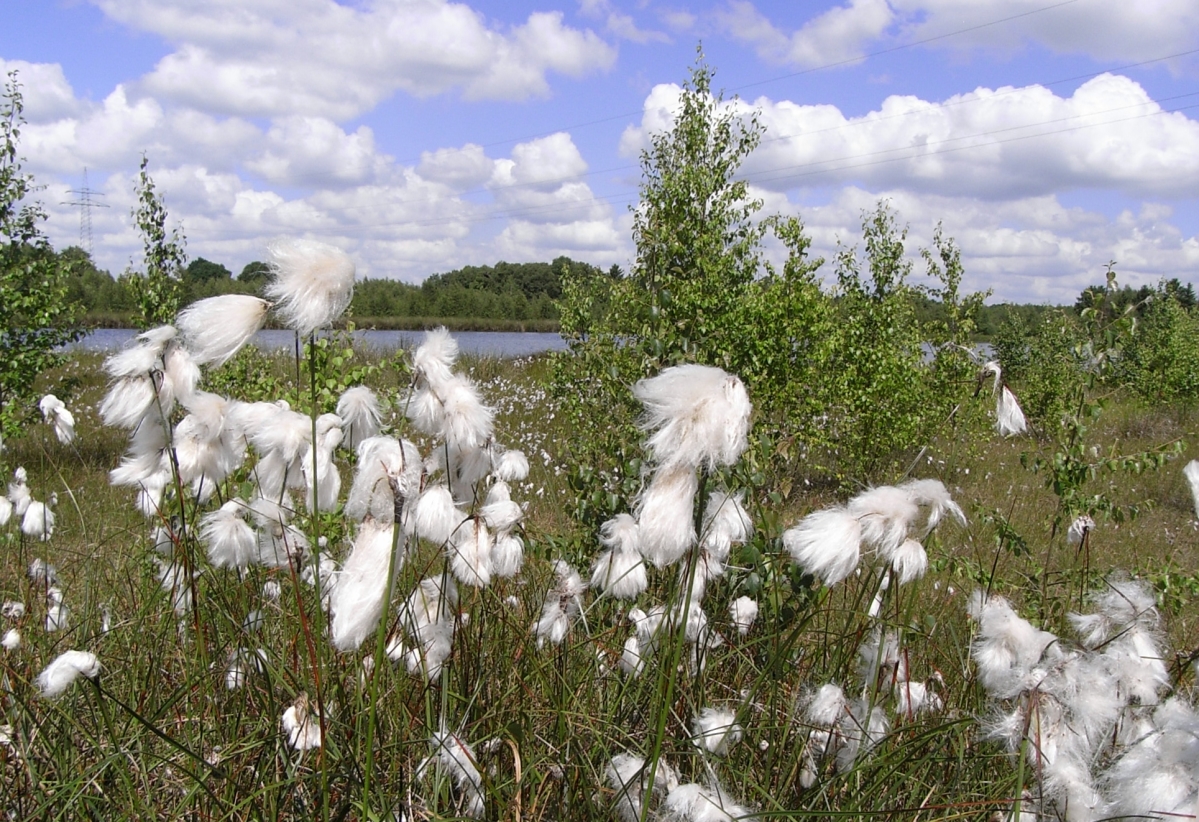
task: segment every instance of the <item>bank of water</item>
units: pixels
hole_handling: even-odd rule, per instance
[[[497,332],[464,331],[453,333],[461,351],[470,355],[504,358],[515,358],[567,348],[564,339],[557,333],[529,332]],[[360,330],[354,332],[355,345],[386,352],[414,347],[424,339],[426,332],[401,330]],[[137,331],[129,329],[95,329],[74,345],[85,350],[106,352],[118,350],[131,342]],[[253,343],[263,350],[291,349],[294,345],[295,333],[287,330],[261,330],[255,337]]]

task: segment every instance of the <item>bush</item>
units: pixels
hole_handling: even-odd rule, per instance
[[[1116,368],[1119,380],[1128,385],[1141,397],[1151,402],[1193,404],[1199,396],[1199,319],[1162,287],[1148,299],[1138,331],[1128,343]]]
[[[881,478],[931,438],[973,386],[974,363],[968,348],[983,295],[960,297],[961,261],[954,243],[937,232],[935,253],[928,252],[929,274],[944,285],[932,293],[946,305],[945,321],[922,327],[912,309],[918,291],[906,283],[911,268],[904,258],[905,231],[885,203],[863,216],[864,254],[846,248],[837,257],[837,291],[825,294],[814,274],[824,261],[807,257],[811,241],[798,218],[762,217],[737,169],[758,143],[763,131],[754,114],[740,115],[711,92],[712,71],[700,60],[683,89],[672,130],[655,135],[642,157],[641,201],[634,213],[635,266],[627,279],[571,268],[563,277],[560,326],[571,350],[555,360],[555,390],[578,435],[571,442],[576,516],[591,529],[628,505],[640,486],[636,406],[627,388],[636,381],[683,361],[718,366],[741,377],[755,406],[754,438],[745,474],[757,486],[768,475],[779,477],[784,497],[799,477],[846,484]],[[780,272],[763,259],[763,242],[772,232],[789,252]],[[930,362],[922,345],[927,341],[936,353]]]
[[[23,172],[17,146],[23,121],[23,100],[15,72],[9,74],[0,108],[0,330],[0,435],[6,440],[19,435],[27,417],[32,413],[36,378],[61,359],[56,351],[65,344],[78,338],[80,333],[74,326],[77,307],[67,299],[68,270],[60,265],[40,227],[47,216],[39,204],[25,201],[35,188],[32,176]]]
[[[1069,311],[1057,309],[1046,313],[1030,328],[1018,315],[1012,315],[1002,326],[994,341],[996,352],[1007,379],[1015,387],[1026,416],[1033,425],[1044,431],[1056,430],[1086,383],[1087,375],[1079,356],[1086,337],[1078,318]]]

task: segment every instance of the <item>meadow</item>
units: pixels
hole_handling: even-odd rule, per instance
[[[410,598],[425,579],[446,592],[452,553],[439,541],[411,538],[378,624],[359,645],[340,651],[330,642],[331,612],[313,583],[343,562],[355,534],[345,510],[356,459],[344,446],[334,454],[342,490],[334,507],[295,521],[330,564],[294,558],[273,567],[216,568],[197,536],[199,516],[234,495],[251,498],[250,474],[239,468],[205,506],[178,487],[183,506],[148,518],[134,507],[134,491],[108,482],[128,446],[125,432],[102,424],[98,409],[109,384],[100,355],[79,353],[44,379],[47,386],[68,386],[79,438],[68,446],[36,419],[3,453],[5,470],[25,467],[34,499],[57,493],[56,527],[47,542],[24,535],[14,517],[0,534],[0,600],[7,602],[3,630],[19,629],[19,645],[1,651],[0,803],[13,819],[421,819],[798,818],[1007,819],[1018,801],[1070,819],[1069,806],[1044,797],[1044,754],[1006,748],[988,732],[1003,701],[989,697],[970,652],[980,627],[966,615],[971,592],[984,587],[1043,630],[1074,637],[1066,615],[1088,610],[1116,569],[1146,584],[1156,597],[1170,686],[1157,693],[1191,699],[1199,637],[1199,523],[1182,466],[1195,455],[1195,415],[1185,407],[1151,407],[1112,391],[1086,442],[1095,460],[1086,491],[1106,496],[1112,512],[1074,545],[1054,522],[1062,501],[1031,462],[1055,457],[1055,444],[1039,437],[944,432],[889,479],[939,479],[965,514],[964,526],[948,517],[924,539],[928,572],[903,586],[869,557],[834,585],[801,573],[781,540],[784,529],[863,490],[830,484],[802,466],[743,491],[753,530],[703,592],[703,628],[691,630],[695,565],[649,570],[648,591],[629,603],[586,588],[602,536],[572,519],[572,431],[551,390],[551,360],[459,360],[455,367],[495,412],[494,440],[527,456],[528,476],[509,482],[525,558],[519,572],[422,600],[423,609],[452,624],[452,645],[438,671],[421,651]],[[204,388],[248,400],[289,398],[294,407],[330,408],[342,390],[362,380],[384,401],[384,428],[413,441],[427,458],[438,443],[412,423],[413,367],[410,351],[387,357],[343,351],[334,337],[306,363],[249,350],[205,375]],[[68,648],[94,653],[101,670],[47,699],[38,673]],[[863,700],[871,719],[855,730],[813,719],[812,706],[828,682]],[[1157,470],[1104,471],[1104,457],[1151,451],[1182,443]],[[759,606],[756,620],[742,632],[729,605],[749,593]],[[895,685],[896,669],[933,695],[920,707]],[[536,628],[561,604],[560,634]],[[630,666],[628,642],[639,634],[648,642]],[[638,632],[660,602],[658,632]],[[53,566],[53,575],[29,573],[38,560]],[[683,612],[687,626],[661,615]],[[986,392],[976,411],[991,414]]]

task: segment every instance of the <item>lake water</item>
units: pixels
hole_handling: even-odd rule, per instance
[[[502,358],[513,358],[557,350],[565,350],[567,344],[558,333],[520,332],[451,332],[463,353]],[[387,330],[360,330],[353,333],[357,344],[382,351],[392,351],[398,348],[410,348],[420,344],[425,336],[425,331]],[[138,332],[130,329],[95,329],[74,345],[78,348],[105,352],[118,350],[130,343]],[[273,329],[259,331],[252,342],[263,350],[292,349],[294,345],[294,331]]]

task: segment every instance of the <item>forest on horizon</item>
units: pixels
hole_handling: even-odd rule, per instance
[[[619,279],[626,275],[617,264],[605,269],[562,255],[550,262],[514,263],[500,261],[492,265],[467,266],[427,277],[420,285],[388,279],[362,279],[356,285],[349,316],[359,328],[425,328],[443,324],[459,330],[506,330],[557,331],[559,317],[557,303],[562,293],[562,275],[566,270],[589,277]],[[81,307],[81,323],[87,327],[136,327],[139,312],[125,273],[117,277],[94,265],[86,251],[74,245],[56,254],[60,263],[68,272],[68,299]],[[227,266],[197,256],[182,271],[183,303],[227,293],[259,293],[270,273],[266,262],[251,262],[235,275]],[[1059,305],[996,303],[982,306],[978,319],[978,338],[991,339],[1008,320],[1032,327],[1044,313]],[[922,323],[935,322],[944,314],[939,301],[917,291],[913,296],[915,318]],[[1175,278],[1162,285],[1187,310],[1197,303],[1194,287]],[[1155,288],[1124,286],[1115,300],[1121,307],[1144,302]],[[1076,310],[1085,309],[1104,288],[1095,284],[1082,291],[1072,307]]]

